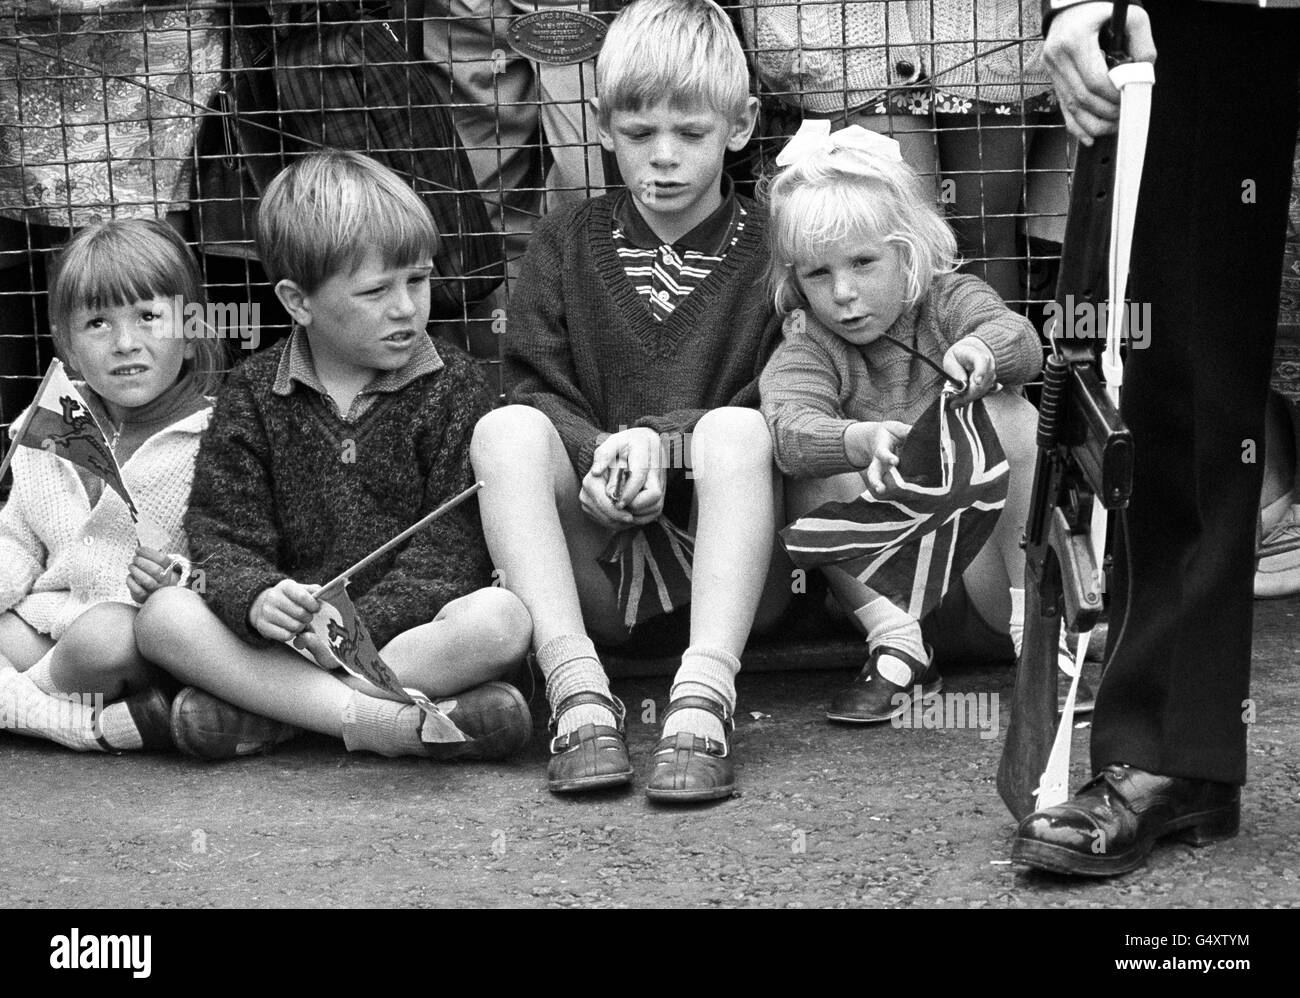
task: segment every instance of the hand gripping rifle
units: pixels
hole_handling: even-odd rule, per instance
[[[1045,364],[1037,436],[1039,450],[1026,529],[1025,631],[997,784],[1001,798],[1017,819],[1066,799],[1074,696],[1089,634],[1102,608],[1101,553],[1104,547],[1107,511],[1126,508],[1132,489],[1134,443],[1118,412],[1118,387],[1123,375],[1118,347],[1123,325],[1129,242],[1145,138],[1152,76],[1150,64],[1127,62],[1125,24],[1126,2],[1116,2],[1106,49],[1113,78],[1126,98],[1129,83],[1140,84],[1131,107],[1122,104],[1120,133],[1101,137],[1078,150],[1056,296],[1055,322],[1049,333],[1051,352]],[[1081,632],[1070,689],[1059,730],[1056,724],[1059,628],[1064,624]],[[1075,338],[1073,318],[1080,313],[1107,317],[1105,345],[1093,334]]]

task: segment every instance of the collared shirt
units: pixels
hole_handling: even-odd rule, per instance
[[[734,194],[730,181],[726,179],[722,204],[698,225],[671,245],[663,243],[641,216],[630,194],[624,192],[614,206],[611,238],[627,276],[658,322],[666,319],[680,302],[705,280],[743,233],[748,214]]]
[[[307,333],[300,327],[295,327],[280,360],[272,390],[276,395],[287,396],[294,390],[294,381],[317,392],[326,399],[334,412],[346,422],[352,423],[359,419],[376,400],[377,395],[399,391],[421,376],[441,370],[444,364],[428,335],[417,338],[411,357],[401,368],[380,372],[352,401],[346,414],[340,413],[334,400],[317,375],[311,353]]]

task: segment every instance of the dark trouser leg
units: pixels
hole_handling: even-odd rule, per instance
[[[1123,385],[1123,414],[1137,441],[1136,470],[1128,533],[1131,576],[1120,553],[1113,619],[1127,611],[1128,626],[1099,691],[1092,744],[1093,769],[1118,761],[1164,775],[1240,783],[1246,778],[1246,726],[1241,719],[1249,688],[1254,524],[1261,480],[1264,417],[1280,284],[1280,266],[1297,117],[1297,71],[1300,67],[1300,15],[1216,4],[1155,2],[1148,3],[1159,56],[1150,135],[1134,245],[1131,294],[1134,302],[1151,302],[1150,346],[1131,351]]]

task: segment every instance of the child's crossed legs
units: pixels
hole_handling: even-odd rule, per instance
[[[196,592],[171,587],[155,593],[138,615],[136,631],[141,650],[175,677],[263,717],[343,739],[349,750],[367,750],[386,755],[429,755],[420,735],[423,714],[414,705],[392,701],[381,691],[342,672],[325,672],[285,645],[252,646],[241,639],[216,616]],[[446,605],[431,621],[399,634],[378,651],[403,686],[417,689],[434,700],[454,695],[506,675],[526,653],[529,630],[527,614],[517,599],[501,589],[481,589]]]
[[[12,720],[12,730],[46,738],[79,750],[122,750],[142,748],[148,739],[141,732],[142,718],[133,716],[132,707],[141,710],[147,702],[134,696],[126,703],[113,703],[130,694],[146,694],[161,675],[138,651],[133,631],[137,607],[123,603],[106,602],[93,605],[71,623],[57,643],[11,611],[0,614],[0,703]],[[101,712],[97,707],[105,702],[111,704]]]

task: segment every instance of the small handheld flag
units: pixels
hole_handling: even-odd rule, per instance
[[[617,589],[617,600],[626,627],[630,628],[651,618],[669,613],[691,601],[692,563],[694,538],[662,516],[642,527],[626,529],[617,533],[597,558],[601,568]]]
[[[801,568],[836,565],[919,619],[939,604],[953,579],[969,565],[992,532],[1007,498],[1009,471],[1007,460],[982,400],[961,407],[950,404],[961,389],[946,384],[935,404],[915,423],[904,444],[892,484],[880,499],[867,490],[849,502],[827,502],[779,532],[791,560]]]
[[[67,460],[98,477],[123,500],[136,527],[140,542],[146,546],[164,550],[170,542],[162,529],[141,514],[130,493],[106,436],[85,399],[69,378],[61,361],[55,358],[43,379],[34,400],[17,429],[5,459],[0,464],[0,478],[8,467],[18,446],[47,451]]]

